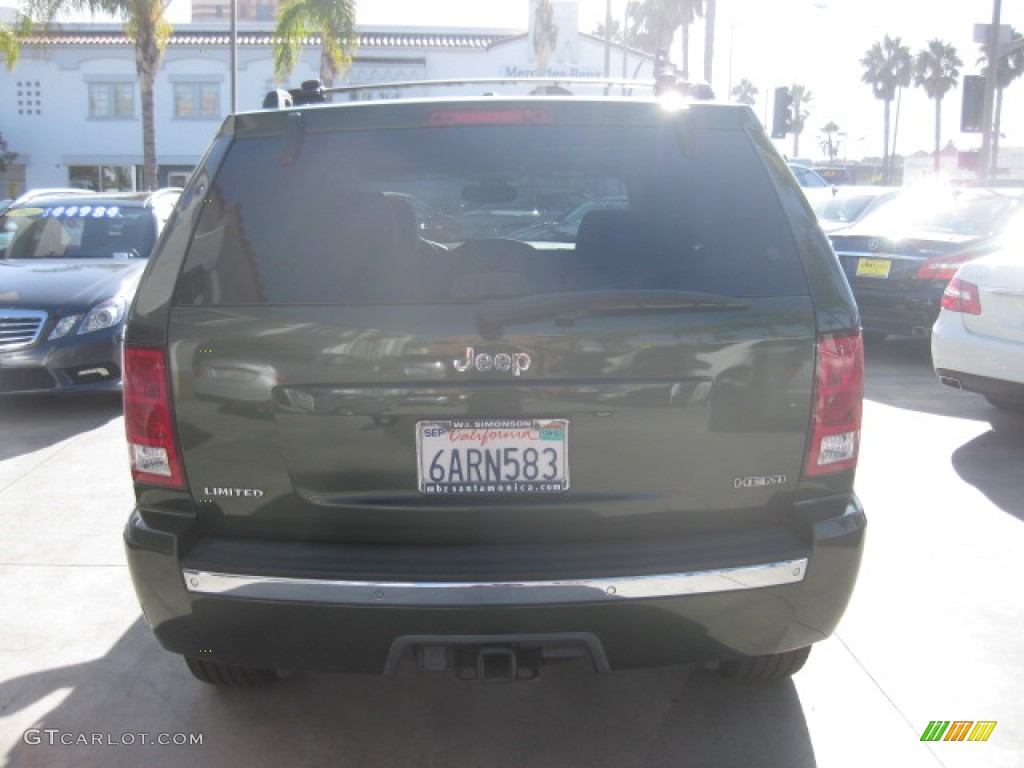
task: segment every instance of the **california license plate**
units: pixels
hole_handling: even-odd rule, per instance
[[[493,494],[562,492],[569,488],[567,445],[568,420],[553,419],[461,420],[417,422],[418,489],[425,494],[452,494],[475,493]]]
[[[882,259],[859,258],[855,275],[859,276],[887,278],[889,275],[891,265],[890,261]]]

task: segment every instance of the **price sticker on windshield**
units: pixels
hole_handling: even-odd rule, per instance
[[[435,495],[467,494],[552,493],[566,491],[569,487],[567,448],[568,419],[495,419],[493,420],[435,421],[417,422],[418,485],[421,493]]]

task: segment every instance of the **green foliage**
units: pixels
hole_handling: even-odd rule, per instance
[[[913,73],[914,85],[923,87],[929,98],[941,100],[948,91],[957,86],[960,73],[958,67],[963,65],[954,46],[937,39],[928,42],[928,47],[918,53],[914,61]]]
[[[8,146],[6,141],[3,137],[2,133],[0,133],[0,172],[6,171],[10,163],[17,157],[17,153],[8,151]]]
[[[876,98],[886,101],[893,101],[897,87],[909,87],[913,71],[913,64],[909,48],[902,45],[900,37],[892,38],[887,35],[881,43],[875,42],[860,61],[865,70],[861,81],[870,85]]]
[[[286,79],[294,69],[303,47],[315,36],[320,37],[321,53],[320,79],[326,87],[332,85],[334,77],[348,67],[358,42],[355,26],[355,4],[353,0],[293,0],[281,6],[274,31],[274,49],[275,77],[280,81]]]
[[[676,30],[683,25],[689,26],[698,17],[703,16],[703,0],[641,0],[635,6],[634,16],[637,20],[637,43],[642,50],[653,54],[659,49],[668,49]]]
[[[1020,49],[1000,58],[997,71],[996,87],[1001,90],[1009,86],[1024,73],[1024,49]],[[981,66],[981,75],[987,78],[989,69],[987,55],[984,46],[977,63]],[[1011,29],[1011,41],[1017,41],[1022,39],[1022,34]]]
[[[751,106],[756,103],[756,98],[759,94],[759,89],[749,80],[744,77],[732,90],[730,94],[735,102]]]

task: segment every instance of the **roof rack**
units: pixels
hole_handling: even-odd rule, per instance
[[[287,90],[278,89],[268,92],[263,102],[263,109],[283,109],[307,104],[324,103],[328,94],[370,91],[461,86],[534,85],[536,89],[529,95],[566,95],[570,93],[565,86],[614,87],[649,89],[656,95],[673,92],[694,100],[709,100],[715,98],[711,87],[705,83],[692,83],[678,79],[674,73],[663,71],[653,80],[641,80],[618,78],[531,77],[509,78],[475,78],[382,82],[324,88],[318,80],[304,81],[299,88]]]

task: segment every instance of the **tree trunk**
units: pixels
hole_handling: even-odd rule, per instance
[[[140,22],[135,43],[136,67],[139,80],[142,122],[143,166],[143,187],[147,190],[154,190],[159,186],[154,113],[154,81],[161,57],[161,52],[156,40],[156,29],[146,28]]]
[[[890,184],[889,161],[889,144],[890,122],[890,113],[891,99],[884,99],[884,125],[883,148],[883,177],[886,184]]]
[[[993,176],[998,175],[998,157],[1000,130],[1001,112],[1003,97],[1003,88],[997,88],[993,133],[992,134],[992,153],[991,166],[993,170]]]
[[[321,85],[326,89],[334,86],[334,78],[337,71],[337,67],[335,63],[328,53],[325,47],[321,45],[320,68],[320,75]],[[327,99],[330,100],[330,95]]]
[[[712,83],[712,73],[714,49],[715,23],[715,18],[716,4],[715,0],[706,0],[704,21],[705,27],[704,73],[704,79],[710,86]]]
[[[934,147],[934,172],[937,176],[940,172],[940,158],[941,136],[941,97],[935,98],[935,124]]]

